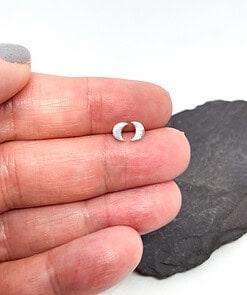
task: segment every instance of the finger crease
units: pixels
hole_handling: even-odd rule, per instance
[[[0,257],[0,261],[8,261],[10,258],[11,257],[10,252],[11,252],[9,246],[8,239],[9,241],[9,234],[8,223],[5,215],[3,214],[4,215],[0,216],[0,251],[1,255]],[[1,249],[1,248],[3,249],[3,254]]]
[[[108,205],[109,196],[107,195],[103,195],[105,196],[102,196],[104,204],[105,221],[105,225],[106,223],[105,227],[107,227],[111,226],[110,219],[109,204]]]
[[[1,192],[1,201],[4,205],[0,205],[0,212],[6,211],[11,209],[13,208],[12,199],[10,195],[11,189],[13,185],[11,180],[12,180],[10,168],[11,164],[10,163],[10,159],[9,152],[5,153],[5,149],[1,149],[0,156],[1,154],[0,161],[0,172]],[[5,144],[1,146],[5,148]]]
[[[18,173],[18,171],[16,159],[17,158],[13,157],[13,173],[14,173],[16,189],[17,193],[17,199],[16,198],[14,201],[14,207],[20,207],[20,206],[22,202],[22,198],[21,189]],[[18,204],[16,204],[16,202],[18,198],[19,199]]]
[[[110,191],[109,184],[111,178],[110,176],[108,160],[109,158],[107,152],[109,148],[109,142],[107,138],[107,135],[105,135],[104,138],[103,151],[102,149],[103,158],[103,162],[102,160],[103,166],[103,177],[105,189],[105,193],[108,193]]]
[[[12,140],[16,140],[17,139],[16,126],[15,110],[14,109],[14,98],[10,100],[9,99],[8,106],[10,110],[11,118],[11,120],[10,120],[12,124],[11,125],[11,131],[12,135],[11,138]]]
[[[98,126],[100,126],[102,122],[103,96],[102,92],[100,89],[93,87],[90,86],[90,78],[86,78],[86,86],[87,104],[87,108],[89,112],[90,120],[90,134],[96,134],[98,130],[97,131]]]
[[[88,77],[84,78],[86,79],[86,97],[87,105],[87,109],[89,113],[90,120],[89,121],[90,126],[89,128],[90,134],[92,134],[93,128],[93,109],[92,100],[91,89],[89,85],[90,84],[89,79]]]
[[[0,181],[1,185],[0,190],[1,201],[0,208],[0,213],[5,212],[3,211],[8,211],[10,208],[9,204],[7,200],[8,200],[7,193],[8,192],[7,188],[6,177],[4,176],[2,177],[0,177]],[[7,169],[5,165],[1,165],[0,170],[3,170],[4,169],[6,173]],[[0,171],[0,175],[1,174],[3,173]]]
[[[60,285],[60,283],[57,276],[57,273],[54,266],[53,261],[52,263],[51,253],[49,250],[47,253],[47,265],[46,265],[48,276],[49,284],[51,288],[54,295],[63,295],[62,289]]]

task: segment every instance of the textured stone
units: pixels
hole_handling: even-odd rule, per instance
[[[185,111],[173,116],[168,125],[184,131],[190,142],[192,156],[190,165],[187,171],[175,180],[181,188],[183,199],[183,203],[181,211],[174,221],[159,230],[143,236],[144,248],[144,255],[137,269],[140,274],[161,278],[165,278],[177,273],[193,268],[208,259],[213,251],[224,244],[237,239],[247,232],[247,102],[241,101],[228,102],[220,101],[213,101],[198,107],[194,110]]]

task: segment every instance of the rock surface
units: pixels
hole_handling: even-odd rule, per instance
[[[243,101],[226,102],[222,101],[213,101],[200,106],[193,110],[185,111],[173,116],[167,125],[184,131],[190,142],[192,158],[188,170],[176,180],[182,192],[183,198],[182,208],[176,219],[166,226],[154,232],[143,236],[144,248],[144,255],[137,269],[140,274],[156,277],[160,279],[168,277],[176,273],[185,271],[199,265],[209,258],[212,252],[224,244],[237,239],[247,232],[247,102]]]

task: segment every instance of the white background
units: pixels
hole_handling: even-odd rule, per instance
[[[20,43],[26,46],[32,53],[32,71],[71,76],[100,76],[117,77],[149,81],[159,84],[169,91],[173,99],[174,113],[191,108],[208,100],[221,99],[231,100],[236,99],[247,99],[247,0],[186,0],[93,0],[17,1],[0,1],[0,42]],[[246,294],[247,236],[216,251],[207,262],[193,270],[160,281],[155,279],[132,274],[123,282],[103,294],[164,294],[168,295]]]

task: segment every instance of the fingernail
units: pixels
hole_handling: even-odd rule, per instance
[[[29,51],[24,47],[20,45],[14,44],[0,43],[0,59],[2,59],[8,62],[12,63],[25,64],[29,64],[31,60],[31,56]]]

